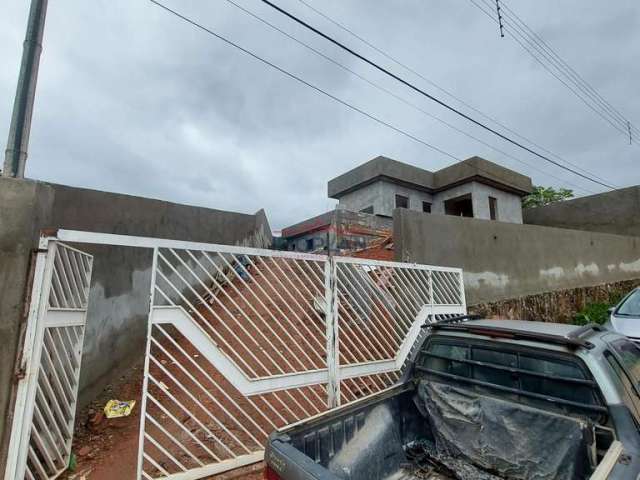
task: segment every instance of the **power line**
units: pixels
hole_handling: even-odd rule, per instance
[[[359,108],[352,105],[334,96],[299,77],[287,71],[282,68],[250,51],[195,21],[164,5],[156,0],[148,0],[152,3],[191,25],[213,36],[257,60],[275,69],[285,75],[307,86],[341,104],[388,128],[430,148],[452,158],[457,161],[461,161],[461,159],[422,140],[386,122],[381,120]],[[226,0],[230,3],[237,6],[232,0]],[[478,169],[485,173],[491,173],[480,168]],[[249,11],[239,6],[244,11],[250,13]],[[542,172],[548,175],[553,176],[543,171]],[[265,20],[264,23],[269,24]],[[562,181],[562,179],[555,177]]]
[[[532,43],[528,37],[522,33],[521,29],[517,27],[513,28],[513,24],[506,24],[505,29],[509,35],[547,71],[567,88],[590,109],[608,123],[615,129],[622,133],[626,133],[600,110],[589,101],[590,96],[586,94],[586,99],[580,92],[585,93],[582,86],[570,85],[565,79],[561,78],[562,70],[557,73],[553,70],[554,66],[546,63],[545,60],[549,59],[548,54],[540,49],[537,45]],[[486,10],[474,0],[469,1],[473,4],[485,14],[492,22],[496,21],[492,14]],[[541,58],[538,54],[542,54]],[[486,2],[483,2],[486,7]],[[555,67],[556,71],[559,68]]]
[[[553,55],[566,68],[570,75],[580,83],[596,97],[599,101],[609,112],[620,120],[622,124],[632,123],[609,102],[590,84],[556,52],[551,47],[545,40],[525,23],[508,5],[504,5],[504,7],[515,20],[522,25],[539,44]],[[632,125],[633,130],[638,128]]]
[[[508,25],[514,29],[514,33],[531,47],[545,59],[540,62],[545,69],[574,93],[577,97],[618,131],[626,136],[627,131],[626,126],[626,119],[619,117],[616,113],[612,113],[614,108],[607,102],[589,85],[580,77],[573,73],[573,69],[556,54],[533,36],[527,32],[526,28],[535,35],[535,34],[525,23],[523,27],[514,21]],[[521,45],[527,52],[539,61],[541,60],[532,50]],[[546,66],[549,66],[557,71],[559,75],[563,76],[564,80],[560,78]],[[505,19],[512,20],[509,15],[504,15]],[[488,5],[488,0],[483,0],[485,5]],[[566,82],[571,83],[575,88],[569,86]],[[543,64],[546,60],[547,65]]]
[[[515,41],[553,76],[565,86],[587,106],[604,120],[621,133],[627,136],[626,119],[605,100],[560,57],[538,36],[523,22],[514,20],[513,13],[505,13],[502,17],[510,22],[505,22],[505,28]],[[491,11],[493,7],[488,0],[481,0],[488,10],[483,9],[475,1],[471,0],[473,4],[489,17],[492,21],[497,23]],[[504,5],[505,12],[512,12]],[[528,45],[523,44],[521,40]]]
[[[570,85],[543,60],[535,53],[540,51],[534,46],[531,46],[529,41],[523,35],[519,30],[511,28],[512,24],[505,24],[505,31],[548,72],[564,85],[582,101],[586,106],[617,130],[622,133],[626,133],[609,118],[585,99],[576,89],[581,90],[581,87],[574,87]],[[486,10],[474,0],[469,1],[473,4],[485,14],[491,21],[496,22],[493,14]],[[548,58],[543,51],[543,57]],[[488,4],[484,3],[485,7]]]
[[[331,63],[348,72],[364,82],[380,91],[389,95],[408,106],[423,114],[468,137],[502,154],[543,174],[575,188],[593,194],[594,192],[543,170],[519,158],[514,156],[463,130],[421,108],[403,97],[370,80],[364,76],[318,50],[312,46],[302,41],[251,11],[232,0],[225,0],[231,5],[260,22],[307,49]]]
[[[459,110],[400,77],[355,51],[292,14],[268,0],[262,0],[262,2],[268,5],[291,19],[337,46],[406,86],[480,127],[544,160],[556,165],[588,180],[611,189],[615,188],[614,187],[566,166],[542,154],[503,134]]]
[[[501,0],[495,0],[497,14],[499,27],[500,34],[501,38],[504,38],[504,30],[502,20],[502,16],[500,4],[499,1]]]
[[[425,146],[457,161],[461,161],[462,159],[423,140],[351,104],[335,96],[330,93],[256,54],[208,28],[170,8],[156,0],[148,0],[152,3],[193,26],[215,37],[233,47],[289,77],[344,106],[372,120]]]
[[[532,145],[559,160],[595,178],[607,183],[612,184],[613,183],[587,170],[582,167],[563,158],[530,139],[520,134],[499,121],[466,102],[462,99],[430,79],[415,69],[404,63],[355,32],[344,24],[336,20],[327,14],[316,8],[304,0],[297,0],[302,4],[326,20],[360,41],[387,59],[411,73],[415,75],[435,88],[481,116],[524,141]]]

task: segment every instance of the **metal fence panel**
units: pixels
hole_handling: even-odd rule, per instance
[[[269,432],[334,407],[381,391],[397,381],[425,322],[466,312],[461,269],[456,269],[352,258],[314,255],[160,239],[59,230],[57,239],[75,242],[150,248],[154,251],[141,411],[138,478],[199,479],[261,460]],[[39,252],[35,270],[33,295],[23,361],[29,379],[20,383],[10,451],[9,479],[54,477],[68,464],[92,257],[53,240],[47,253]]]
[[[155,248],[149,334],[142,410],[139,461],[139,478],[202,478],[260,460],[270,431],[323,412],[332,407],[376,393],[396,382],[423,323],[437,315],[465,313],[461,270],[400,263],[217,246],[193,249],[161,245]]]
[[[23,378],[18,385],[15,412],[9,449],[9,456],[5,478],[19,480],[26,478],[42,480],[57,478],[68,466],[73,435],[84,332],[93,259],[90,255],[58,242],[48,242],[46,250],[39,253],[37,258],[32,291],[30,311],[22,357]]]

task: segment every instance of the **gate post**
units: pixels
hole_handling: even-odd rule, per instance
[[[333,408],[340,405],[339,351],[339,330],[338,307],[337,276],[337,272],[336,263],[333,256],[329,255],[328,260],[325,264],[325,311],[326,331],[327,353],[326,358],[328,374],[327,392],[328,400],[328,407]]]
[[[153,323],[152,323],[155,300],[156,282],[156,278],[158,266],[158,256],[159,250],[157,246],[153,250],[150,287],[149,296],[149,310],[147,322],[147,332],[143,376],[143,382],[140,406],[140,421],[138,445],[137,468],[136,480],[143,480],[144,447],[145,433],[145,424],[147,405],[147,396],[149,377],[150,354],[153,329]]]

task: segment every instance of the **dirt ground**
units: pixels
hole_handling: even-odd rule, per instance
[[[77,413],[75,433],[72,450],[76,457],[76,471],[66,473],[66,480],[98,480],[135,478],[136,470],[136,454],[138,445],[139,409],[142,375],[142,365],[136,365],[131,368],[126,377],[121,377],[118,382],[108,386],[90,405]],[[136,404],[130,416],[116,419],[107,419],[103,413],[104,406],[108,400],[113,398],[123,400],[136,400]]]
[[[126,480],[135,478],[137,461],[140,402],[142,382],[142,365],[135,365],[117,382],[107,387],[96,400],[77,413],[74,443],[72,449],[76,457],[76,468],[60,477],[65,480]],[[127,417],[108,419],[103,414],[104,406],[109,399],[135,400],[136,404],[131,414]],[[211,480],[230,480],[234,479],[262,480],[262,464],[211,477]]]

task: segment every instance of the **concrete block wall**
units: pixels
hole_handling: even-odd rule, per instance
[[[425,201],[431,203],[434,201],[433,197],[430,193],[384,181],[378,181],[346,194],[340,198],[338,208],[351,211],[358,212],[368,207],[372,206],[376,215],[391,216],[395,206],[395,194],[402,195],[409,199],[409,209],[418,211],[422,211],[422,202]]]
[[[555,203],[542,207],[526,209],[523,211],[524,223],[538,225],[627,235],[640,236],[640,186],[634,186],[598,194]]]
[[[640,278],[640,238],[603,233],[507,223],[442,215],[430,215],[399,209],[394,211],[394,244],[396,260],[463,268],[468,304],[489,302],[545,292],[596,285]]]
[[[516,223],[522,223],[522,214],[521,199],[518,195],[501,190],[479,182],[470,182],[446,190],[438,193],[433,196],[433,202],[432,213],[441,214],[445,214],[445,201],[468,194],[471,194],[473,208],[474,218],[485,219],[490,219],[489,196],[497,199],[497,221]]]
[[[44,228],[60,228],[214,243],[269,247],[272,241],[271,231],[263,210],[253,215],[183,205],[150,199],[26,180],[0,178],[0,337],[2,341],[0,352],[0,466],[4,464],[9,433],[14,364],[18,349],[18,338],[23,319],[25,287],[32,249],[36,247],[40,230]],[[124,369],[143,356],[148,308],[152,252],[148,249],[81,245],[79,249],[95,255],[80,385],[80,404],[85,404]]]

